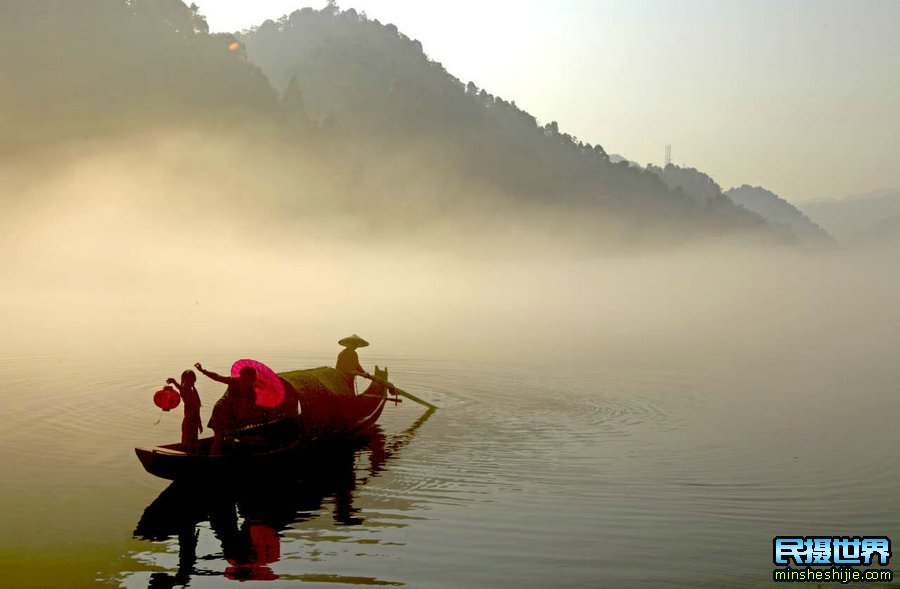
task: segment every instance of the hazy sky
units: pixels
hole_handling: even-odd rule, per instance
[[[486,1],[482,0],[345,0],[340,6],[366,12],[369,17],[396,24],[406,34],[421,41],[427,53],[464,82],[471,81],[531,112],[542,121],[557,120],[563,130],[641,163],[662,163],[665,143],[673,144],[673,161],[709,172],[725,189],[745,183],[766,186],[790,200],[840,196],[900,185],[900,0],[555,0]],[[239,30],[308,5],[319,9],[325,1],[281,0],[195,0],[215,30]]]

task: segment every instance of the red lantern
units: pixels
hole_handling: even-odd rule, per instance
[[[178,392],[170,386],[167,386],[159,390],[154,395],[153,400],[155,404],[164,411],[169,411],[177,407],[180,403],[180,396]]]

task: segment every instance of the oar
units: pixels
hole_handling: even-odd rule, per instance
[[[403,396],[428,408],[432,410],[438,409],[436,408],[438,407],[422,399],[395,386],[394,384],[369,374],[363,374],[362,376],[371,380],[388,388],[393,394]]]

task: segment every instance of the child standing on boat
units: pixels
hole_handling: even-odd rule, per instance
[[[201,403],[198,392],[195,386],[196,380],[196,374],[191,370],[187,370],[182,373],[180,384],[173,378],[167,379],[167,383],[175,386],[178,390],[184,405],[184,416],[182,424],[182,436],[181,441],[185,451],[191,453],[195,453],[199,450],[198,437],[203,430],[200,414]]]

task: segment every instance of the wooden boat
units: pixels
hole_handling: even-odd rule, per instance
[[[169,480],[230,476],[277,470],[324,446],[332,445],[352,438],[376,423],[388,399],[385,385],[373,381],[361,395],[354,395],[333,368],[317,368],[279,374],[286,388],[285,402],[275,409],[260,411],[254,423],[230,434],[226,449],[220,455],[209,455],[213,437],[201,438],[199,452],[188,454],[180,443],[134,448],[138,459],[150,474]],[[383,381],[387,381],[387,371],[376,368],[374,375]]]
[[[374,424],[380,416],[387,400],[387,388],[384,384],[387,380],[387,370],[375,366],[375,378],[361,395],[356,395],[335,369],[327,367],[283,373],[279,375],[286,384],[287,398],[294,394],[299,401],[305,426],[315,435],[330,437],[346,437]]]

